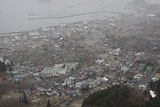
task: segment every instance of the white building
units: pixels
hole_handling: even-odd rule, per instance
[[[66,74],[66,72],[68,72],[72,70],[72,69],[75,70],[78,63],[71,63],[73,64],[70,63],[68,64],[55,64],[55,66],[53,67],[45,67],[41,73],[42,76],[57,76],[63,74],[61,75]]]
[[[67,70],[67,66],[64,64],[57,64],[53,67],[45,67],[41,73],[43,76],[57,76],[61,74],[65,74]]]
[[[0,58],[0,62],[4,62],[3,58]]]

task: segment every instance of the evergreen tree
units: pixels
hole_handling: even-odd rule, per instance
[[[23,90],[23,96],[22,101],[24,104],[28,104],[28,100],[25,92]]]
[[[85,99],[82,105],[82,107],[145,107],[145,102],[143,97],[142,94],[133,89],[126,86],[114,86],[105,90],[101,90],[94,93],[88,96],[89,97]]]
[[[49,101],[48,99],[47,106],[47,107],[51,107],[50,99]]]
[[[152,80],[150,83],[150,89],[154,89],[154,84]]]
[[[0,61],[0,72],[2,72],[6,71],[6,64]]]

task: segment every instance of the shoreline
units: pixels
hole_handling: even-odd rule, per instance
[[[40,27],[36,29],[27,30],[21,31],[12,32],[4,33],[0,33],[0,38],[4,36],[12,36],[12,34],[15,35],[13,34],[27,33],[40,30],[40,29],[47,28],[53,28],[57,26],[60,26],[65,24],[66,25],[70,25],[79,23],[88,22],[96,20],[101,20],[99,19],[95,19],[93,20],[79,21],[68,23],[63,23],[57,24],[50,26],[44,27]]]
[[[36,29],[29,30],[23,31],[10,32],[6,33],[0,33],[0,38],[6,36],[4,37],[11,36],[19,36],[20,34],[32,32],[40,31],[42,29],[51,29],[58,26],[67,25],[81,24],[84,23],[89,23],[93,21],[98,21],[96,20],[101,21],[105,21],[110,20],[108,19],[95,19],[91,20],[79,21],[68,23],[63,23],[57,24],[50,26],[44,27],[40,27]],[[115,17],[111,18],[110,19],[114,19]]]
[[[74,23],[63,23],[52,26],[38,28],[33,30],[4,34],[0,38],[0,58],[4,63],[8,62],[12,69],[8,69],[12,75],[6,74],[12,77],[13,81],[8,80],[13,86],[6,87],[15,94],[17,92],[12,89],[25,90],[32,101],[36,101],[32,104],[36,107],[43,107],[46,102],[45,99],[52,98],[53,104],[57,104],[57,106],[63,105],[67,107],[78,103],[79,107],[88,94],[101,90],[117,84],[123,84],[139,90],[139,85],[144,84],[147,88],[148,83],[157,72],[160,62],[160,54],[159,56],[160,48],[160,15],[153,12],[147,12],[147,8],[146,10],[138,11],[131,15],[119,15],[116,17],[108,18],[104,20],[100,19],[72,22]],[[20,82],[22,83],[14,85],[16,80],[15,75],[21,75]],[[82,84],[88,87],[92,87],[86,92],[82,92]],[[39,89],[38,95],[34,99],[33,93],[29,93]],[[53,99],[57,97],[57,101]],[[10,93],[5,94],[10,96]],[[4,89],[5,86],[1,85]],[[141,78],[137,77],[141,75]]]
[[[129,14],[123,15],[118,15],[118,16],[105,19],[100,19],[81,21],[69,23],[63,23],[51,26],[46,27],[42,27],[37,29],[26,31],[16,32],[6,33],[0,34],[1,41],[0,39],[0,41],[1,57],[5,57],[16,62],[21,62],[22,59],[15,59],[20,56],[19,53],[23,53],[24,55],[33,57],[34,61],[31,59],[29,61],[36,65],[37,59],[35,58],[34,60],[34,51],[36,51],[38,55],[40,56],[36,57],[40,59],[41,55],[46,57],[44,54],[48,52],[43,51],[46,50],[52,52],[56,55],[60,57],[58,61],[55,63],[60,63],[64,61],[64,62],[71,59],[77,60],[76,56],[74,55],[77,55],[77,45],[78,45],[81,51],[87,52],[89,53],[93,51],[97,51],[97,53],[104,51],[104,50],[100,48],[95,49],[94,50],[95,46],[99,47],[104,45],[108,46],[110,44],[106,43],[106,42],[108,38],[112,40],[117,39],[118,42],[120,40],[119,39],[136,37],[140,39],[144,38],[146,39],[144,35],[147,37],[150,33],[156,34],[160,33],[155,29],[152,29],[152,26],[154,26],[154,23],[159,23],[159,19],[158,21],[159,16],[155,14],[151,15],[150,16],[150,12],[148,13],[141,14],[141,12],[137,12],[131,15]],[[66,49],[71,47],[74,49],[73,54],[74,58],[70,58],[70,53],[72,53]],[[67,58],[62,54],[64,54],[66,53],[68,54],[68,58]],[[52,63],[51,59],[47,57],[48,60]],[[113,46],[117,47],[117,44],[112,44]],[[53,57],[52,55],[48,55],[49,57]],[[22,61],[22,65],[26,62]],[[139,37],[139,35],[143,35],[142,37]],[[149,30],[146,33],[146,29]],[[84,49],[82,48],[81,50],[81,47],[85,47]],[[103,38],[105,40],[100,40]],[[69,46],[72,44],[74,46]],[[93,49],[90,49],[91,46]],[[148,25],[149,27],[146,28]],[[43,60],[42,63],[44,63]],[[31,52],[26,52],[29,51]],[[61,54],[63,55],[58,55]]]

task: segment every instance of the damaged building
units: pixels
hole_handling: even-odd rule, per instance
[[[64,64],[56,64],[52,67],[46,67],[42,70],[41,75],[44,76],[57,76],[67,74],[65,73],[69,72],[73,70],[77,70],[76,69],[78,65],[78,63],[68,63]]]

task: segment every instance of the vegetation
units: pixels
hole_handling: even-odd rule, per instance
[[[144,93],[136,91],[135,89],[130,88],[126,86],[114,86],[108,89],[104,90],[98,91],[88,96],[89,97],[85,99],[82,105],[82,107],[160,107],[160,80],[156,82],[151,81],[150,86],[150,90],[151,90],[155,91],[156,95],[155,99],[154,97],[153,99],[148,92],[147,94],[147,91],[144,91]],[[144,100],[147,99],[149,100]]]
[[[155,99],[151,98],[149,98],[151,99],[147,102],[146,107],[160,107],[160,98],[158,97],[154,98]]]
[[[6,100],[2,101],[4,100],[0,101],[0,107],[32,107],[31,104],[27,104],[27,105],[17,99],[9,99],[7,100]]]
[[[105,90],[99,91],[96,92],[90,95],[89,96],[84,102],[83,101],[82,107],[145,107],[145,103],[141,94],[133,89],[129,88],[125,86],[112,86],[114,87]]]
[[[160,107],[160,80],[159,80],[155,82],[151,81],[150,85],[150,89],[154,91],[155,91],[156,95],[156,98],[152,98],[151,96],[149,102],[147,102],[147,107]]]
[[[50,99],[49,101],[48,99],[47,106],[47,107],[51,107]]]
[[[6,65],[0,61],[0,72],[2,72],[6,71]]]
[[[23,92],[22,102],[25,104],[28,104],[29,103],[25,92]]]
[[[150,85],[150,89],[156,92],[157,96],[160,97],[160,80],[159,80],[155,82],[151,81]]]

